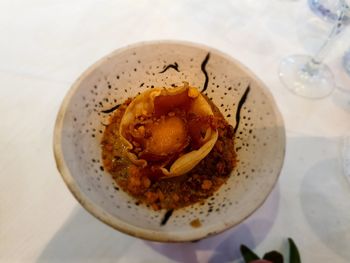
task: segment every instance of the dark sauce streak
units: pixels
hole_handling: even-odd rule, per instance
[[[205,76],[205,80],[202,91],[201,90],[202,94],[205,90],[206,91],[208,85],[209,79],[206,69],[207,68],[205,68],[208,61],[210,57],[210,53],[208,53],[203,61],[201,65],[201,69]]]
[[[249,84],[245,91],[243,95],[238,104],[236,115],[236,124],[234,130],[234,134],[235,134],[238,128],[240,121],[240,115],[241,109],[246,100],[247,100],[248,94],[250,90],[250,86]]]
[[[172,215],[174,210],[172,209],[170,210],[169,210],[165,213],[164,217],[161,222],[161,226],[163,226],[167,223],[169,219]]]
[[[112,112],[119,108],[119,106],[122,104],[117,104],[119,105],[116,105],[113,107],[109,109],[101,111],[102,113],[106,113],[107,114]]]
[[[165,65],[163,70],[159,72],[160,74],[165,72],[169,69],[171,68],[177,71],[178,72],[180,72],[178,68],[178,64],[176,61],[174,64],[170,64],[166,66]]]

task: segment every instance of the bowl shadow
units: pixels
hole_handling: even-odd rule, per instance
[[[196,242],[176,243],[162,243],[146,241],[144,243],[154,250],[172,260],[177,262],[192,263],[207,261],[205,262],[231,262],[240,259],[241,255],[239,249],[240,245],[244,244],[253,249],[255,248],[265,239],[274,223],[276,217],[278,213],[278,209],[280,197],[279,185],[278,182],[264,204],[247,219],[240,224],[222,233]]]
[[[58,231],[54,235],[48,243],[37,260],[39,262],[85,262],[89,261],[108,262],[115,261],[121,258],[121,256],[129,256],[125,252],[137,242],[141,246],[146,245],[154,251],[164,256],[170,260],[178,262],[201,262],[200,256],[201,252],[210,251],[209,260],[207,256],[205,261],[212,262],[228,262],[240,258],[239,245],[244,244],[254,249],[258,244],[262,242],[270,230],[273,224],[277,214],[280,195],[278,183],[265,203],[249,218],[239,225],[218,235],[196,242],[170,244],[147,241],[143,241],[114,230],[99,221],[87,212],[79,205],[75,207],[66,221]]]
[[[99,221],[87,212],[79,205],[77,204],[64,224],[54,235],[40,255],[37,262],[113,262],[120,257],[123,253],[136,239],[114,230]]]

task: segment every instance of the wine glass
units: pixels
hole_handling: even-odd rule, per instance
[[[339,1],[331,0],[308,0],[309,6],[312,11],[317,15],[323,19],[328,22],[334,22],[337,18],[336,10],[339,9]],[[343,59],[343,66],[347,73],[348,74],[350,75],[350,49],[344,54]],[[350,9],[349,7],[347,8],[348,12],[346,12],[343,18],[343,20],[345,24],[349,24],[350,22]]]
[[[343,65],[347,73],[350,75],[350,49],[344,54],[343,59]]]
[[[346,177],[350,183],[350,136],[348,137],[343,137],[342,142],[342,147],[341,152],[343,172]]]
[[[331,31],[326,40],[318,51],[314,56],[300,55],[293,55],[283,59],[280,64],[279,75],[281,82],[290,90],[296,94],[304,97],[316,99],[317,98],[322,98],[329,95],[335,87],[334,77],[332,72],[330,69],[323,61],[327,54],[331,46],[335,41],[337,36],[342,32],[345,27],[344,18],[349,8],[345,1],[346,0],[339,0],[340,8],[336,10],[337,18]]]
[[[337,10],[341,7],[340,5],[340,1],[338,0],[308,0],[308,3],[311,10],[317,15],[323,19],[329,22],[335,22],[338,18],[337,14]],[[343,19],[345,24],[346,24],[350,23],[350,9],[348,9],[348,11],[345,15]]]

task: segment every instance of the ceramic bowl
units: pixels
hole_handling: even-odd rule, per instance
[[[125,233],[141,238],[155,241],[174,242],[197,240],[223,231],[240,223],[261,206],[273,188],[277,180],[283,163],[285,151],[285,131],[281,115],[268,89],[253,73],[236,60],[214,49],[197,44],[175,41],[157,41],[135,44],[118,50],[103,58],[88,69],[74,84],[66,96],[59,111],[54,132],[54,151],[58,169],[71,192],[86,210],[106,224]],[[105,125],[116,106],[128,98],[153,87],[166,87],[181,85],[183,81],[189,82],[191,86],[197,87],[217,105],[230,123],[237,128],[235,141],[238,163],[227,182],[211,197],[201,204],[196,204],[174,211],[170,217],[168,211],[154,211],[138,203],[118,187],[102,166],[100,144]],[[189,223],[196,219],[200,220],[200,227],[195,228]]]

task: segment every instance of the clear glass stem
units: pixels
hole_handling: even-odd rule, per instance
[[[340,0],[340,7],[338,16],[337,20],[332,29],[326,40],[318,51],[310,60],[305,66],[304,71],[308,72],[310,75],[314,75],[318,70],[327,55],[328,55],[330,48],[335,41],[336,37],[341,33],[344,28],[344,18],[347,8],[347,6],[345,0]]]

